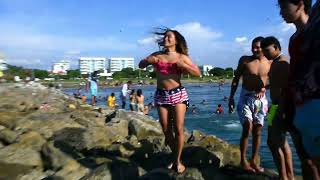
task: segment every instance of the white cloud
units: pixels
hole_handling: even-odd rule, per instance
[[[149,37],[142,39],[141,39],[137,41],[139,43],[137,44],[144,45],[155,45],[156,41],[156,37],[154,35],[153,37]]]
[[[206,27],[202,25],[198,22],[189,22],[191,23],[179,24],[181,25],[177,25],[172,29],[175,29],[182,33],[188,40],[193,41],[203,41],[203,40],[207,41],[215,39],[217,39],[223,36],[224,35],[220,32],[217,32],[212,30],[208,27]]]
[[[282,22],[280,26],[281,31],[284,32],[294,31],[296,29],[294,24],[290,23],[292,24],[288,24],[284,22]]]
[[[29,66],[30,64],[39,67],[51,66],[50,61],[61,59],[67,57],[75,57],[83,53],[89,54],[93,52],[101,52],[112,51],[116,52],[133,51],[138,48],[137,43],[120,40],[118,37],[110,36],[99,37],[95,36],[91,37],[73,36],[65,36],[62,34],[52,34],[44,32],[40,32],[35,28],[31,26],[25,27],[19,24],[0,22],[0,26],[2,27],[2,31],[0,34],[0,48],[2,52],[6,54],[6,59],[12,59],[7,62],[12,64]],[[99,53],[102,55],[108,56],[109,54],[105,53],[105,54]],[[37,61],[34,59],[42,59]]]
[[[72,55],[70,56],[74,55],[78,55],[82,52],[78,50],[68,50],[70,51],[66,51],[65,54],[66,55]]]
[[[235,38],[235,42],[240,43],[244,43],[248,42],[248,38],[244,36],[242,37],[237,37]]]

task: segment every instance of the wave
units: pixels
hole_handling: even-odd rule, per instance
[[[223,125],[224,127],[231,128],[236,128],[240,127],[240,123],[233,123],[229,124]]]

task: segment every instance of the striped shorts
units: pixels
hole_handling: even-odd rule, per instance
[[[174,106],[177,104],[186,104],[187,108],[189,107],[189,100],[187,92],[185,88],[181,86],[170,90],[167,90],[157,89],[154,96],[154,101],[156,106],[163,106],[167,107],[170,106]]]

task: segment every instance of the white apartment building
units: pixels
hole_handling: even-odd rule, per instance
[[[7,69],[7,67],[6,63],[4,59],[0,57],[0,71],[3,71]]]
[[[92,72],[102,70],[100,71],[105,72],[106,62],[106,58],[102,57],[80,57],[79,60],[79,65],[80,73],[83,74],[91,74]]]
[[[134,58],[117,57],[112,57],[107,60],[109,61],[108,68],[109,72],[112,73],[119,71],[120,71],[125,68],[133,68],[134,70]]]
[[[54,63],[52,67],[52,73],[55,74],[67,74],[67,71],[70,70],[70,62],[68,62],[64,60],[61,61],[57,63]]]
[[[200,65],[200,70],[203,76],[209,76],[209,71],[214,68],[213,67],[212,65],[202,65],[201,67]]]

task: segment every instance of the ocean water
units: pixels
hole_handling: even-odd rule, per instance
[[[188,84],[184,85],[188,91],[190,102],[190,107],[186,114],[185,122],[185,126],[189,131],[194,130],[199,130],[207,134],[212,134],[232,144],[239,144],[242,129],[238,117],[237,113],[229,114],[228,111],[228,102],[224,100],[224,96],[229,96],[230,92],[230,84],[226,84],[221,88],[216,84],[212,83],[208,84]],[[276,169],[271,153],[267,145],[267,122],[265,122],[265,126],[263,127],[261,145],[260,149],[261,163],[262,167],[273,169]],[[111,87],[107,88],[99,89],[98,96],[98,106],[106,106],[106,96],[114,92],[116,96],[116,100],[117,104],[121,105],[120,98],[121,87]],[[133,86],[132,89],[142,89],[145,99],[145,105],[153,101],[153,96],[156,86]],[[300,164],[290,137],[288,139],[293,151],[293,159],[295,174],[301,175]],[[223,114],[219,114],[214,113],[218,104],[222,105],[224,112]],[[149,114],[156,119],[158,119],[158,115],[156,109],[153,108]],[[64,92],[71,95],[77,91],[74,89],[64,89]],[[251,157],[251,139],[250,137],[248,151],[248,158]],[[241,89],[239,86],[235,98],[235,102],[237,102]],[[191,113],[192,105],[196,105],[196,113]],[[89,94],[83,90],[83,94],[87,95],[87,102],[90,102]],[[129,102],[127,102],[126,109],[129,109]],[[202,103],[203,99],[207,102]]]

